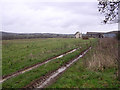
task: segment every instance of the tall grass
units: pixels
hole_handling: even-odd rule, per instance
[[[94,42],[92,45],[92,49],[82,58],[79,61],[72,65],[72,67],[68,68],[64,74],[60,76],[56,82],[47,88],[116,88],[116,89],[120,87],[120,81],[118,81],[116,75],[115,76],[117,69],[118,61],[118,42],[115,40],[111,38],[103,38],[105,39],[100,39],[99,42]]]
[[[91,70],[98,71],[98,70],[102,71],[107,68],[116,67],[117,67],[118,57],[118,41],[116,39],[110,38],[102,38],[104,39],[100,39],[97,46],[91,51],[90,55],[91,56],[87,58],[84,62],[84,66]]]

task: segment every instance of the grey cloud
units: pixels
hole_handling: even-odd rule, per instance
[[[100,16],[101,17],[98,13],[97,8],[97,2],[63,2],[59,3],[53,2],[25,2],[25,4],[24,1],[21,3],[4,3],[2,7],[3,8],[2,13],[2,22],[5,31],[20,32],[46,32],[51,33],[49,32],[64,33],[73,33],[77,31],[75,30],[81,30],[84,32],[91,30],[95,29],[95,26],[103,29],[105,29],[99,26],[101,20]],[[110,25],[106,26],[109,27],[109,26]],[[96,29],[98,29],[97,27]]]

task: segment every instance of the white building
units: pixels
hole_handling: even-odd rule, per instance
[[[82,38],[82,33],[78,32],[75,33],[75,38]]]

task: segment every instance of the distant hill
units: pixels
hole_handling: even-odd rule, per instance
[[[110,32],[106,32],[108,33],[112,33],[116,34],[120,33],[120,31],[112,31]]]
[[[6,40],[15,39],[25,39],[38,38],[73,38],[74,36],[74,34],[61,34],[47,33],[13,33],[5,32],[0,32],[1,33],[2,33],[2,40]]]

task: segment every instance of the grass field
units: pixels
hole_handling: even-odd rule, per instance
[[[101,72],[102,71],[97,72],[95,71],[91,71],[85,68],[84,67],[82,61],[82,60],[86,59],[84,58],[82,59],[81,59],[77,62],[62,75],[60,77],[55,83],[48,87],[49,88],[118,88],[120,87],[120,83],[118,80],[117,81],[114,73],[116,72],[116,68],[110,68],[105,70]]]
[[[53,38],[51,39],[29,39],[13,40],[4,40],[2,43],[2,50],[3,48],[2,55],[3,53],[2,59],[2,63],[3,75],[11,74],[12,73],[27,66],[29,66],[35,64],[39,62],[41,62],[47,59],[63,53],[71,49],[73,49],[81,46],[86,43],[88,43],[89,40],[73,39],[57,39]]]
[[[119,77],[116,74],[116,73],[118,70],[118,68],[115,61],[116,58],[114,58],[116,50],[118,49],[116,45],[117,45],[117,42],[113,39],[103,39],[102,41],[101,39],[101,44],[96,46],[92,48],[92,50],[87,53],[86,56],[81,59],[69,68],[64,74],[60,76],[56,82],[47,88],[120,88],[120,82],[117,78]],[[99,65],[100,64],[96,62],[100,62],[101,63],[100,67]],[[109,56],[110,58],[107,57]],[[87,65],[86,63],[87,61]]]
[[[33,41],[29,40],[25,40],[21,41],[22,43],[18,42],[20,41],[15,41],[13,40],[11,47],[11,49],[14,45],[14,42],[16,47],[18,50],[20,50],[20,46],[22,49],[22,47],[26,47],[26,44],[30,47],[32,45],[34,46],[28,49],[30,49],[30,51],[29,50],[25,49],[27,50],[26,53],[30,53],[31,50],[31,53],[32,52],[31,48],[32,50],[37,52],[32,55],[34,55],[38,54],[38,56],[35,57],[39,59],[35,62],[39,62],[46,59],[47,58],[43,58],[43,57],[48,56],[50,55],[51,57],[55,55],[59,54],[71,49],[76,48],[81,46],[82,47],[81,49],[76,51],[73,53],[67,55],[62,58],[54,60],[44,65],[25,73],[18,76],[10,79],[4,82],[3,85],[4,88],[19,88],[23,87],[28,84],[32,81],[46,74],[51,71],[55,70],[56,69],[73,58],[77,55],[82,51],[86,49],[91,44],[92,44],[96,42],[96,39],[91,39],[89,40],[73,39],[40,39],[34,40]],[[16,66],[13,67],[14,71],[16,71],[17,66],[20,65],[24,64],[25,66],[31,64],[33,64],[34,63],[36,59],[32,58],[34,59],[31,61],[29,61],[29,58],[28,60],[27,57],[28,54],[26,54],[26,58],[24,59],[27,59],[26,61],[22,60],[24,62],[22,62]],[[42,51],[46,52],[44,53],[42,58],[39,57],[39,54],[38,53],[42,52]],[[15,59],[19,61],[20,61],[19,57],[16,57],[19,59]],[[6,42],[10,42],[11,41],[7,41],[5,42],[4,40],[4,45]],[[7,70],[6,71],[6,72],[9,71],[10,73],[9,69]],[[51,53],[46,53],[49,51]],[[13,62],[11,61],[11,63],[15,63]],[[6,69],[7,67],[6,67],[3,65]],[[91,42],[90,44],[90,40],[91,40]],[[88,45],[85,44],[88,43]],[[37,49],[34,49],[35,47]],[[47,48],[46,49],[46,50],[43,49]],[[21,53],[19,51],[17,52]],[[27,62],[27,64],[24,63]],[[18,49],[17,46],[19,47]],[[24,48],[23,50],[25,50]],[[15,53],[14,51],[13,53]],[[15,54],[14,56],[16,56]],[[25,44],[22,44],[23,43]],[[9,51],[10,53],[10,50]]]
[[[49,58],[50,58],[67,51],[71,49],[79,47],[87,43],[88,43],[89,40],[73,39],[56,39],[52,38],[54,39],[30,39],[14,40],[4,40],[2,43],[2,50],[3,48],[2,55],[3,53],[2,58],[2,63],[3,75],[6,75],[14,72],[27,66],[29,66],[36,63],[41,62]]]
[[[29,66],[43,61],[47,59],[63,53],[72,49],[76,48],[81,47],[81,48],[74,52],[62,57],[63,58],[56,59],[45,64],[39,67],[25,73],[12,78],[7,80],[2,84],[3,88],[20,88],[24,87],[29,84],[33,81],[57,69],[66,63],[70,60],[74,58],[91,45],[92,49],[82,58],[75,63],[62,74],[56,81],[56,82],[51,84],[48,88],[118,88],[120,87],[120,83],[117,79],[116,73],[117,71],[116,59],[117,57],[117,46],[118,42],[113,39],[103,39],[98,42],[98,39],[92,39],[86,40],[70,38],[69,39],[57,38],[50,38],[48,39],[32,39],[12,40],[4,40],[3,43],[3,71],[3,75],[6,75],[14,72],[27,66]],[[98,64],[101,63],[100,65]]]
[[[32,81],[48,73],[49,72],[50,72],[57,69],[58,68],[67,62],[75,57],[77,56],[75,55],[79,55],[79,54],[82,50],[83,49],[79,50],[78,50],[70,54],[65,56],[62,58],[54,60],[48,63],[37,68],[25,73],[18,76],[10,79],[6,81],[3,83],[3,87],[10,88],[17,88],[15,87],[20,88],[21,88],[28,84]],[[86,47],[85,45],[84,50]]]

